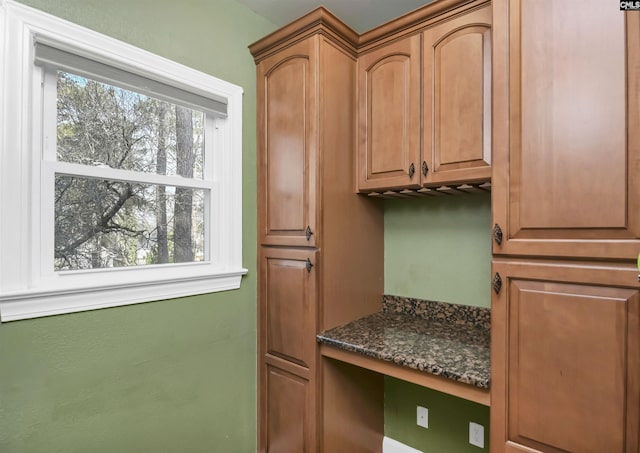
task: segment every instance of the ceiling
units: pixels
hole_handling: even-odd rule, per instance
[[[236,0],[279,27],[287,24],[319,6],[323,6],[333,13],[358,33],[362,33],[432,1],[433,0]]]

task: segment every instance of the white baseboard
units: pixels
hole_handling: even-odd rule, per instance
[[[385,436],[383,440],[383,450],[382,448],[383,453],[423,453],[423,452],[414,448],[408,446],[395,440]]]

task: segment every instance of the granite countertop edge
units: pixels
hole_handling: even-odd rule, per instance
[[[490,389],[490,330],[485,326],[464,324],[413,316],[410,314],[384,311],[364,317],[341,326],[329,329],[317,335],[318,343],[359,354],[449,379],[483,389]]]

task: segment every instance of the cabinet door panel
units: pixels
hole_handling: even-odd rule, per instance
[[[423,158],[430,169],[423,177],[423,184],[443,182],[467,182],[491,179],[491,32],[491,10],[488,6],[425,30],[423,35],[424,43],[423,97],[424,121]]]
[[[358,61],[358,111],[359,133],[358,168],[359,172],[358,185],[359,190],[369,190],[403,186],[410,187],[419,185],[419,150],[420,36],[414,35],[388,45],[364,55]],[[414,171],[410,172],[412,163]]]
[[[317,271],[312,267],[309,271],[307,261],[316,267],[316,252],[304,250],[290,250],[264,247],[262,251],[261,306],[263,324],[261,333],[264,337],[264,353],[279,357],[307,368],[312,367],[315,355],[316,315],[316,301]]]
[[[640,15],[620,12],[616,3],[598,0],[555,2],[551,0],[524,0],[508,2],[500,0],[494,4],[494,86],[496,90],[494,120],[494,219],[507,235],[501,246],[494,245],[494,253],[504,253],[589,258],[634,258],[640,250],[640,130],[638,117],[640,92]]]
[[[494,271],[501,275],[504,285],[499,296],[493,297],[492,312],[496,323],[492,325],[492,417],[492,429],[499,433],[491,442],[501,446],[497,451],[518,451],[524,447],[537,451],[596,453],[600,452],[623,453],[637,452],[640,403],[640,314],[640,289],[607,286],[607,277],[588,266],[528,265],[513,265],[494,262]],[[633,274],[632,268],[622,271],[610,269],[611,273]]]
[[[266,423],[267,427],[266,452],[271,453],[298,453],[309,452],[309,409],[309,381],[274,367],[267,366],[267,386]]]
[[[258,124],[260,141],[258,145],[259,165],[259,207],[262,213],[259,217],[260,223],[260,240],[262,244],[314,246],[317,235],[315,222],[316,192],[316,158],[315,127],[317,114],[315,94],[315,64],[313,39],[308,39],[275,56],[262,61],[258,66]],[[314,233],[308,240],[306,234],[307,226]]]

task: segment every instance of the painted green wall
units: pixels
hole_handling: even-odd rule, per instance
[[[246,46],[276,28],[234,0],[22,0],[26,4],[122,40],[244,87],[243,167],[243,263],[249,270],[240,290],[167,301],[2,324],[0,328],[0,449],[1,453],[226,452],[255,452],[256,420],[256,204],[255,67]]]
[[[451,453],[477,453],[483,451],[489,451],[489,408],[483,405],[441,393],[437,391],[386,376],[385,381],[385,435],[424,452]],[[483,425],[485,442],[484,449],[469,444],[469,425],[471,421]],[[428,408],[428,430],[416,425],[416,409],[417,405]]]
[[[401,200],[385,200],[384,238],[385,242],[385,293],[395,295],[485,307],[490,307],[491,218],[490,197],[488,193]]]
[[[490,307],[491,219],[490,194],[470,194],[435,198],[396,200],[385,200],[385,293],[417,298],[485,307]],[[478,452],[482,450],[468,443],[469,420],[485,425],[485,446],[484,451],[488,451],[489,423],[489,408],[484,406],[392,378],[386,377],[385,382],[385,435],[425,452],[452,453]],[[429,430],[416,426],[416,405],[423,405],[429,409]]]

